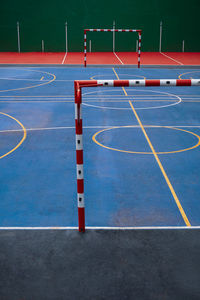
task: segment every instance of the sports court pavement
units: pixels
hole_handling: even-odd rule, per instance
[[[198,144],[199,128],[199,87],[174,88],[138,90],[126,89],[128,96],[120,89],[110,91],[106,89],[85,89],[83,100],[85,180],[86,210],[86,223],[90,226],[161,226],[173,226],[173,229],[96,230],[91,229],[82,234],[75,230],[60,229],[26,230],[27,226],[39,227],[56,226],[77,226],[74,111],[73,96],[73,80],[95,78],[115,79],[117,73],[120,79],[141,77],[154,78],[199,78],[200,71],[195,69],[179,70],[143,69],[139,70],[133,69],[91,68],[16,68],[0,68],[1,143],[0,236],[1,243],[0,252],[0,294],[2,299],[134,299],[199,299],[199,283],[200,266],[199,261],[199,230],[194,228],[199,226],[199,146],[194,146]],[[149,152],[148,147],[127,101],[131,100],[157,152],[169,152],[158,155],[170,179],[188,218],[193,227],[187,226],[152,155],[139,153],[127,153],[104,148],[93,141],[92,137],[101,130],[108,129],[96,135],[100,143],[112,148],[135,152]],[[16,230],[12,226],[21,228]]]

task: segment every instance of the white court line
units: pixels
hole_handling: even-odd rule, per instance
[[[182,99],[178,96],[177,95],[166,92],[156,91],[152,91],[153,93],[158,94],[162,96],[163,95],[167,96],[171,99],[175,98],[179,100],[177,102],[173,102],[169,104],[165,105],[154,106],[146,107],[136,108],[136,110],[158,109],[172,106],[180,104],[182,101]],[[99,105],[89,104],[85,102],[83,102],[83,105],[94,108],[99,109],[119,110],[131,110],[131,108],[114,107],[106,106]],[[138,91],[143,91],[143,89],[139,89]],[[131,96],[132,95],[128,96],[130,98]],[[132,101],[134,102],[134,98]],[[132,96],[133,98],[135,97],[133,96]],[[166,101],[167,103],[167,98]]]
[[[43,103],[41,104],[48,103],[74,103],[74,101],[72,100],[50,100],[52,99],[46,100],[28,100],[30,99],[24,100],[1,100],[0,98],[0,103],[24,103],[29,104],[36,103],[34,104]],[[131,96],[131,99],[117,100],[106,100],[108,99],[103,100],[105,104],[106,103],[125,103],[129,101],[129,100],[133,102],[173,102],[177,100],[169,99],[135,99],[133,100]],[[200,100],[193,100],[193,98],[188,98],[183,100],[180,102],[189,103],[199,103],[200,101]],[[86,100],[82,102],[82,103],[86,105],[86,103],[99,103],[99,100]],[[102,103],[101,101],[100,103]]]
[[[159,53],[166,57],[180,64],[180,65],[184,65],[184,64],[180,62],[177,60],[176,60],[169,56],[161,52]]]
[[[27,104],[34,103],[36,104],[41,103],[45,104],[43,103],[74,103],[74,101],[70,100],[0,100],[0,103],[25,103]]]
[[[200,226],[159,226],[155,226],[135,227],[98,227],[86,226],[86,230],[171,230],[169,229],[178,230],[183,230],[200,229]],[[65,227],[61,227],[57,226],[59,227],[0,227],[0,230],[78,230],[78,227],[70,227],[72,226]]]
[[[37,82],[41,81],[41,79],[33,79],[19,78],[8,78],[4,77],[6,78],[0,78],[0,80],[6,80],[21,81],[37,81]],[[50,81],[48,80],[42,80],[44,81]]]
[[[34,131],[51,130],[56,130],[71,129],[75,129],[75,126],[67,126],[65,127],[57,127],[41,128],[26,128],[26,131]],[[108,128],[112,127],[112,125],[110,126],[86,126],[82,127],[85,129],[102,128]],[[0,130],[0,133],[9,132],[20,132],[22,131],[23,133],[23,129],[10,129],[6,130]]]
[[[120,62],[122,64],[124,64],[122,61],[115,52],[113,52],[114,54]]]
[[[165,98],[169,99],[169,96],[167,95],[158,95],[154,94],[156,95],[131,95],[126,97],[131,98],[135,97],[134,98],[134,99],[137,98],[142,100],[143,99],[153,99],[158,97],[160,98],[164,98],[165,100]],[[117,98],[118,99],[125,99],[125,97],[119,95],[113,96],[115,95],[105,96],[100,95],[96,97],[92,96],[92,97],[90,96],[82,98],[85,99],[113,99]],[[189,95],[188,97],[179,95],[177,95],[185,99],[200,99],[200,95],[199,97],[197,96],[193,97]]]
[[[34,103],[55,103],[74,103],[74,101],[72,100],[0,100],[0,103],[27,103],[25,104]],[[127,103],[128,101],[137,102],[172,102],[177,101],[172,99],[170,100],[164,100],[160,99],[154,100],[156,99],[148,100],[143,99],[145,100],[128,99],[130,100],[125,99],[123,100],[105,100],[104,103]],[[90,103],[99,103],[99,101],[97,100],[86,100],[88,101],[84,101],[83,104]],[[182,102],[200,102],[200,100],[196,101],[195,100],[193,101],[185,100]],[[121,108],[116,108],[119,109],[123,109]],[[92,104],[91,106],[93,106]],[[163,105],[162,107],[164,107]],[[104,108],[106,108],[105,106]]]
[[[0,80],[11,80],[16,81],[14,80],[23,81],[34,81],[38,82],[36,81],[40,82],[41,80],[41,79],[34,79],[18,78],[0,78]],[[55,81],[64,82],[74,82],[74,80],[70,79],[72,80],[62,79],[55,79]],[[46,82],[44,81],[48,82],[50,80],[48,79],[42,79],[43,80],[42,81]]]
[[[68,52],[66,52],[61,64],[64,64],[65,58],[66,60],[67,53]]]
[[[144,125],[145,128],[149,128],[147,127],[154,128],[168,127],[175,128],[200,128],[200,125]],[[51,130],[56,130],[71,129],[75,129],[75,126],[67,126],[65,127],[57,127],[39,128],[26,128],[26,131],[34,131]],[[116,127],[120,127],[122,125],[108,125],[106,126],[83,126],[84,129],[108,128]],[[6,130],[0,130],[0,133],[13,132],[23,132],[23,129],[10,129]],[[128,125],[124,126],[123,124],[123,127],[130,126],[128,127],[136,128],[140,128],[140,126],[138,125]]]
[[[48,98],[55,98],[55,99],[59,98],[63,99],[68,98],[74,98],[74,95],[55,95],[43,96],[45,95],[37,96],[28,96],[30,95],[24,96],[25,95],[17,96],[18,95],[14,96],[0,95],[0,98]],[[132,97],[165,97],[165,95],[143,94],[145,95],[138,94],[140,95],[133,95],[135,94],[128,96],[129,98]],[[100,97],[103,98],[112,98],[110,97],[116,98],[117,96],[117,98],[121,97],[122,99],[125,98],[121,95],[101,95]],[[181,95],[177,94],[177,96],[184,97],[191,97],[196,98],[196,97],[200,98],[200,95],[194,95],[190,94],[186,95]],[[88,100],[89,99],[97,99],[98,97],[94,97],[94,96],[87,95]],[[84,97],[82,98],[85,98],[86,97],[83,93]],[[167,95],[166,96],[167,98]]]
[[[54,95],[50,96],[52,95],[46,96],[41,95],[43,96],[28,96],[30,95],[24,96],[25,95],[17,96],[18,95],[14,96],[16,95],[12,96],[5,96],[7,95],[3,96],[1,94],[0,98],[17,98],[15,97],[20,98],[48,98],[46,99],[51,98],[57,98],[55,99],[59,98],[63,99],[61,98],[74,98],[74,95],[55,95],[53,96]]]

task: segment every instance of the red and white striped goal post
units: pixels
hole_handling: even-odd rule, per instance
[[[139,37],[138,50],[138,68],[140,68],[140,64],[141,48],[141,38],[142,30],[138,29],[84,29],[84,65],[86,68],[87,64],[87,32],[137,32]]]
[[[137,80],[80,80],[74,81],[75,97],[75,117],[76,139],[76,156],[77,178],[77,189],[78,211],[78,222],[79,232],[85,232],[85,215],[84,192],[84,187],[83,164],[83,140],[82,133],[83,135],[82,122],[82,88],[87,87],[138,87],[151,86],[149,87],[158,86],[200,86],[200,79],[163,79],[157,80],[153,79],[145,80],[135,79]]]

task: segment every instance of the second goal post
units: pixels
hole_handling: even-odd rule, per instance
[[[141,40],[142,30],[138,29],[84,29],[84,65],[86,68],[87,64],[87,32],[134,32],[138,33],[138,37],[139,41],[138,45],[137,58],[138,61],[137,62],[138,68],[140,68],[140,64],[141,48]]]

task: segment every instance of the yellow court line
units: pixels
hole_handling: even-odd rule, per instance
[[[147,141],[156,160],[164,177],[169,188],[177,205],[182,216],[186,225],[188,226],[192,226],[191,225],[178,198],[172,185],[166,173],[158,156],[148,136],[140,119],[138,115],[131,102],[130,100],[129,103],[136,118],[140,126]],[[113,70],[117,78],[118,80],[119,78],[114,68],[113,69]],[[123,90],[126,96],[128,96],[126,91],[124,87],[122,87]]]
[[[5,154],[1,156],[0,155],[0,159],[1,159],[7,156],[13,152],[18,148],[20,147],[20,146],[24,141],[26,139],[27,133],[26,129],[20,121],[10,115],[6,114],[7,113],[0,112],[0,114],[4,115],[14,120],[20,125],[23,130],[23,134],[24,132],[22,139],[20,141],[15,147]]]
[[[37,87],[45,85],[50,83],[54,81],[55,81],[56,77],[54,74],[48,72],[35,70],[29,69],[24,69],[22,70],[29,71],[38,72],[48,74],[46,75],[50,75],[54,78],[46,82],[39,84],[35,85],[22,88],[18,88],[5,90],[0,90],[0,93],[4,92],[13,91],[20,90],[24,90]]]
[[[188,72],[182,73],[177,77],[180,79],[182,79],[182,76],[186,74],[196,73],[200,73],[200,71],[192,71]],[[191,77],[190,77],[191,79],[193,78]]]
[[[132,154],[140,154],[151,155],[154,153],[150,152],[142,152],[137,151],[123,150],[106,146],[99,142],[96,138],[100,133],[111,130],[115,129],[124,128],[133,128],[136,126],[132,126],[128,125],[126,126],[116,126],[103,129],[95,133],[92,138],[93,141],[100,146],[109,150],[115,151]],[[199,136],[196,134],[187,130],[182,129],[174,127],[166,126],[160,126],[146,125],[142,127],[149,128],[166,128],[180,131],[185,132],[197,137],[198,141],[195,145],[187,148],[185,148],[178,150],[163,152],[155,152],[158,154],[172,154],[179,153],[191,150],[197,148],[199,145],[200,147],[200,136]]]

